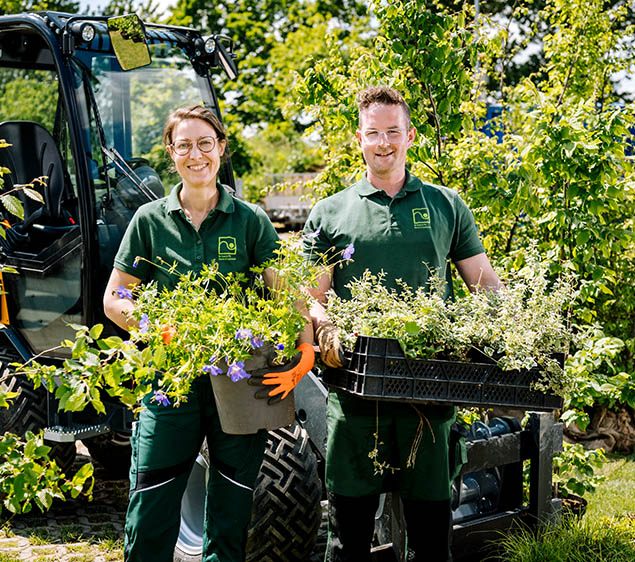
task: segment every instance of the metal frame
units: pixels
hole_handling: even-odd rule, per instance
[[[504,471],[499,508],[497,512],[454,525],[452,549],[454,560],[463,562],[482,560],[487,553],[488,543],[519,524],[530,527],[553,524],[559,520],[562,500],[552,497],[552,463],[554,453],[562,451],[563,423],[554,423],[553,413],[530,412],[528,422],[524,430],[499,436],[468,442],[468,462],[463,466],[462,474],[498,467]],[[406,562],[405,526],[398,494],[392,494],[392,519],[399,522],[393,525],[392,545],[383,545],[375,549],[373,562]],[[522,505],[523,463],[526,459],[530,461],[530,497],[528,506]]]

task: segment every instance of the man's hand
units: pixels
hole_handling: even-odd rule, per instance
[[[272,405],[286,398],[289,393],[298,383],[301,379],[314,365],[314,355],[313,347],[308,343],[302,343],[298,348],[298,352],[291,361],[283,365],[277,367],[273,367],[262,374],[253,374],[248,380],[248,384],[254,386],[267,385],[265,386],[277,385],[277,387],[270,390],[266,389],[258,390],[255,394],[255,398],[265,398],[269,396],[268,403]]]
[[[318,326],[315,333],[317,342],[319,346],[322,360],[327,366],[334,368],[339,368],[343,366],[343,353],[339,338],[339,330],[331,321],[322,321]]]

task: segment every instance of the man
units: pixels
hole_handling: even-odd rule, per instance
[[[359,127],[356,134],[366,163],[366,176],[354,185],[317,203],[310,213],[305,229],[305,253],[310,260],[328,251],[354,250],[353,261],[329,269],[320,280],[319,303],[312,307],[311,314],[323,361],[330,368],[341,367],[341,353],[336,328],[327,320],[325,294],[331,287],[340,297],[351,298],[346,284],[368,269],[374,273],[386,271],[385,284],[397,288],[396,280],[401,279],[412,287],[425,286],[432,271],[451,282],[450,259],[471,291],[477,286],[497,290],[500,282],[484,251],[471,213],[455,191],[424,183],[406,170],[406,154],[417,133],[411,123],[409,107],[399,93],[388,87],[372,87],[358,93]],[[449,466],[450,429],[456,415],[455,407],[406,404],[362,399],[340,390],[330,389],[327,410],[328,435],[325,479],[329,502],[329,534],[326,562],[360,562],[368,560],[379,494],[396,485],[403,501],[409,545],[419,561],[444,561],[450,559],[451,507],[451,474],[458,468]],[[397,471],[376,475],[368,453],[373,449],[377,427],[382,459],[388,458]],[[413,467],[407,467],[406,461],[421,419],[425,428]],[[446,296],[452,297],[452,285],[449,281]]]

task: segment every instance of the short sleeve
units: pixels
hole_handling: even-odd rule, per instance
[[[450,251],[450,257],[454,262],[462,260],[484,252],[484,248],[479,238],[478,231],[472,212],[457,194],[455,199],[456,211],[456,220],[454,234]]]
[[[253,216],[253,228],[250,230],[253,237],[251,254],[252,254],[253,265],[258,266],[275,257],[275,250],[279,247],[280,239],[273,225],[264,210],[259,207],[255,206]]]

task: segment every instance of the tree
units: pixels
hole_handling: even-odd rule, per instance
[[[43,10],[49,10],[72,13],[77,13],[79,9],[79,2],[71,0],[53,0],[49,1],[45,0],[0,0],[0,15]]]
[[[535,240],[542,255],[551,262],[554,277],[565,267],[574,269],[580,278],[581,292],[572,318],[581,334],[597,323],[592,340],[611,335],[623,341],[622,353],[609,369],[605,363],[588,370],[599,379],[598,386],[621,371],[628,373],[617,386],[617,400],[635,407],[635,325],[633,283],[635,264],[633,169],[625,139],[635,124],[632,112],[619,106],[606,78],[633,63],[631,51],[619,48],[632,31],[625,24],[628,12],[622,5],[608,11],[600,0],[547,0],[539,17],[550,31],[544,38],[545,68],[511,86],[503,86],[501,96],[507,101],[501,116],[489,125],[503,133],[500,139],[482,132],[488,90],[482,77],[501,67],[505,26],[482,34],[468,6],[455,13],[421,0],[403,0],[387,3],[376,1],[372,5],[380,26],[374,46],[356,48],[348,60],[334,48],[329,57],[312,63],[297,87],[298,103],[312,114],[326,150],[326,167],[312,185],[318,197],[341,190],[365,169],[353,137],[357,118],[353,97],[356,91],[370,84],[389,84],[404,93],[420,136],[410,153],[412,172],[428,181],[444,184],[461,192],[475,214],[487,252],[501,264],[522,266],[525,247]]]
[[[100,15],[113,16],[135,13],[144,21],[159,22],[166,15],[159,10],[159,6],[156,0],[110,0],[108,4],[98,12]]]
[[[252,194],[257,199],[263,188],[262,173],[288,171],[269,167],[270,158],[261,159],[259,155],[267,146],[275,151],[281,136],[290,136],[286,148],[293,146],[291,158],[295,162],[315,161],[314,148],[300,140],[300,136],[309,124],[303,112],[294,113],[288,105],[291,91],[297,72],[303,72],[311,55],[320,58],[328,55],[327,46],[322,39],[329,28],[333,28],[342,44],[351,43],[365,26],[367,19],[365,3],[361,0],[304,0],[300,1],[278,0],[240,0],[236,2],[223,1],[212,3],[201,0],[179,0],[168,23],[201,28],[211,33],[223,33],[234,41],[239,71],[239,77],[232,83],[220,77],[218,84],[224,118],[230,134],[230,147],[234,152],[233,164],[237,175],[257,184]]]

